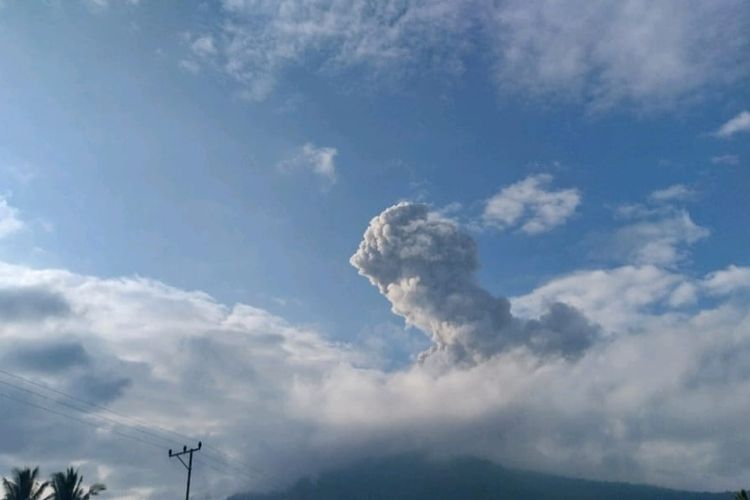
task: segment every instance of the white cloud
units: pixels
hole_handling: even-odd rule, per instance
[[[750,111],[743,111],[726,122],[714,133],[717,137],[728,138],[738,133],[750,131]]]
[[[204,35],[196,37],[191,43],[190,46],[192,51],[196,56],[204,58],[209,57],[216,55],[217,51],[214,41],[213,37],[210,35]]]
[[[693,278],[685,274],[650,264],[642,265],[629,265],[608,269],[578,271],[555,278],[525,295],[511,299],[513,312],[523,317],[534,317],[551,304],[559,301],[579,309],[594,321],[603,326],[605,334],[631,332],[632,328],[640,329],[650,322],[655,328],[657,323],[666,319],[675,320],[664,313],[664,309],[684,311],[693,306],[702,298],[735,294],[750,287],[750,268],[732,265],[722,270],[712,272],[701,278]]]
[[[473,2],[456,2],[451,0],[370,2],[363,0],[344,2],[284,0],[224,1],[226,19],[222,31],[227,43],[222,46],[226,72],[244,85],[247,97],[251,99],[261,99],[267,96],[287,68],[304,65],[310,60],[317,60],[318,67],[335,71],[358,68],[390,78],[399,73],[413,71],[422,66],[422,58],[443,62],[442,67],[454,72],[462,66],[454,54],[467,44],[462,36],[469,18],[467,14]]]
[[[649,195],[649,199],[654,202],[664,203],[664,202],[687,201],[695,198],[696,194],[696,191],[682,184],[676,184],[663,189],[654,191]]]
[[[689,8],[681,1],[652,2],[645,0],[589,2],[583,1],[563,2],[510,0],[499,4],[490,14],[498,59],[496,73],[501,85],[526,93],[582,99],[594,108],[607,108],[619,103],[642,105],[657,108],[669,106],[681,99],[698,95],[707,88],[731,82],[747,69],[741,62],[747,42],[746,24],[748,16],[746,7],[742,1],[691,2]]]
[[[703,285],[710,293],[717,295],[725,295],[743,289],[750,288],[750,267],[741,267],[730,264],[726,269],[710,273],[705,279]]]
[[[694,97],[709,88],[728,84],[745,75],[747,68],[740,62],[748,37],[744,29],[748,16],[741,1],[697,2],[686,8],[679,2],[577,2],[563,5],[553,1],[525,2],[517,0],[495,3],[478,0],[389,1],[373,4],[360,0],[348,2],[288,0],[282,1],[224,1],[225,21],[221,30],[227,41],[222,47],[226,71],[245,85],[248,97],[261,100],[270,92],[285,69],[316,60],[322,68],[364,68],[392,77],[428,63],[450,74],[459,73],[472,46],[495,53],[495,74],[500,87],[538,95],[552,94],[584,99],[593,108],[606,108],[620,103],[667,107],[684,98]]]
[[[195,35],[189,32],[184,32],[179,34],[179,40],[189,50],[189,54],[179,62],[179,66],[184,70],[195,75],[201,72],[204,66],[212,68],[216,67],[216,58],[218,51],[214,37],[210,34]]]
[[[679,1],[651,2],[645,0],[561,3],[553,1],[419,0],[353,1],[345,2],[322,0],[228,0],[223,3],[223,22],[215,34],[224,71],[243,85],[246,98],[265,99],[288,69],[297,68],[338,72],[357,68],[391,81],[431,69],[450,75],[462,74],[466,58],[475,53],[490,54],[496,80],[501,88],[533,95],[554,95],[583,100],[589,107],[601,109],[620,104],[664,108],[683,100],[699,97],[704,91],[730,84],[747,75],[747,65],[742,62],[748,38],[746,27],[748,13],[742,1],[693,2],[688,9]]]
[[[336,167],[335,160],[338,153],[338,149],[331,147],[319,147],[312,143],[305,143],[291,159],[280,162],[276,167],[283,171],[291,171],[301,169],[310,171],[330,183],[336,182]]]
[[[0,363],[9,370],[156,425],[205,440],[192,483],[197,497],[216,497],[294,477],[364,457],[411,451],[479,455],[513,466],[593,478],[634,481],[689,488],[726,490],[749,482],[750,450],[737,438],[750,432],[747,415],[750,410],[750,320],[745,268],[731,266],[698,279],[651,265],[580,271],[553,280],[510,302],[490,295],[476,284],[472,275],[478,264],[472,240],[451,221],[416,205],[398,205],[375,217],[353,261],[392,303],[394,309],[436,342],[475,350],[498,342],[506,347],[466,365],[419,363],[394,371],[381,370],[383,347],[376,342],[375,357],[249,305],[225,306],[204,293],[186,291],[142,278],[103,279],[59,270],[0,265]],[[185,471],[165,459],[164,449],[183,445],[184,440],[155,429],[160,438],[135,433],[156,447],[123,439],[133,429],[102,420],[101,409],[76,415],[99,426],[99,431],[3,398],[0,433],[3,437],[2,471],[22,463],[39,463],[45,473],[73,462],[80,464],[88,481],[104,480],[114,497],[163,498],[180,494]],[[603,327],[605,335],[588,338],[575,358],[551,354],[579,338],[587,322],[560,322],[566,315],[542,318],[552,305],[562,301]],[[3,385],[1,392],[67,413],[71,408],[35,396]],[[557,349],[538,350],[537,340],[557,339]],[[238,469],[216,462],[218,447]]]
[[[723,155],[719,155],[711,157],[711,163],[717,165],[727,165],[734,166],[739,165],[740,159],[739,155],[733,154],[725,154]]]
[[[597,251],[608,259],[641,265],[650,264],[669,267],[679,264],[688,257],[687,248],[710,235],[710,230],[695,223],[687,210],[675,206],[679,202],[686,202],[694,199],[697,195],[696,191],[681,184],[676,184],[663,189],[654,191],[649,195],[647,204],[634,203],[617,206],[615,213],[617,218],[628,221],[615,230],[605,245]]]
[[[655,264],[663,266],[675,265],[687,257],[684,247],[691,245],[707,237],[711,233],[708,229],[696,224],[686,210],[667,209],[654,211],[650,214],[617,229],[605,251],[612,258],[638,264]]]
[[[526,295],[512,299],[513,310],[522,316],[532,317],[545,309],[551,303],[558,301],[568,304],[581,310],[594,321],[602,325],[607,333],[617,332],[622,333],[632,328],[641,328],[645,317],[655,305],[670,304],[675,293],[683,295],[681,302],[691,302],[684,300],[685,290],[679,289],[685,282],[694,287],[685,276],[653,265],[629,265],[618,268],[575,272],[554,279]]]
[[[5,198],[0,197],[0,239],[18,231],[24,227],[24,222],[20,219],[18,210],[10,205]]]
[[[548,173],[530,176],[523,180],[506,187],[488,200],[484,208],[483,219],[485,224],[500,229],[506,229],[520,225],[520,230],[527,234],[532,235],[548,231],[566,222],[574,213],[581,200],[580,192],[574,188],[563,189],[555,191],[547,189],[553,178]]]
[[[750,320],[742,299],[709,308],[699,301],[707,292],[702,281],[652,265],[579,272],[554,280],[512,302],[516,321],[537,317],[549,306],[563,301],[604,326],[607,337],[588,346],[577,361],[534,357],[526,348],[506,348],[482,362],[432,375],[429,363],[389,375],[343,369],[319,386],[304,384],[299,391],[300,402],[322,422],[334,422],[353,441],[370,435],[389,451],[413,447],[447,453],[472,453],[495,458],[505,464],[577,475],[621,480],[635,476],[657,484],[705,489],[732,487],[728,476],[748,474],[731,454],[747,452],[745,447],[725,446],[736,432],[747,427],[743,412],[748,404],[735,395],[750,393],[750,380],[740,360],[750,346]],[[502,297],[481,299],[475,284],[460,285],[476,264],[470,242],[456,233],[455,225],[435,214],[418,216],[419,207],[401,204],[374,218],[352,263],[389,299],[395,312],[431,335],[438,346],[464,334],[458,345],[473,348],[478,328],[489,327],[485,338],[506,342],[508,328],[487,317],[485,306],[501,310]],[[324,443],[341,435],[324,432]],[[457,423],[471,421],[471,430]],[[733,402],[719,403],[726,395]],[[706,426],[706,417],[717,425]],[[722,438],[714,433],[721,427]]]
[[[206,441],[208,447],[201,452],[196,494],[229,495],[248,485],[263,486],[285,478],[302,463],[295,455],[306,448],[306,426],[288,408],[288,391],[300,376],[312,382],[338,364],[359,362],[352,351],[324,340],[317,331],[294,326],[262,310],[245,305],[223,306],[204,293],[183,291],[158,282],[137,278],[101,279],[53,269],[35,270],[0,263],[0,358],[4,370],[43,382],[54,389],[112,408],[119,413]],[[73,462],[81,464],[88,480],[105,479],[113,496],[145,498],[137,491],[152,487],[151,499],[175,496],[182,487],[182,472],[166,461],[159,449],[182,447],[186,439],[152,428],[157,437],[112,422],[122,420],[95,407],[82,413],[55,402],[61,395],[26,385],[52,399],[45,399],[6,385],[20,381],[0,373],[0,393],[82,419],[99,427],[99,431],[34,407],[4,401],[0,433],[5,436],[0,471],[22,463],[39,463],[46,474]],[[239,472],[221,463],[216,448],[230,456],[223,461],[253,462],[254,466]],[[117,470],[117,474],[102,476],[101,467]],[[251,469],[267,473],[248,478]],[[122,433],[135,437],[137,443],[122,437]],[[268,456],[269,445],[274,451],[275,459]],[[235,446],[252,434],[254,438]]]

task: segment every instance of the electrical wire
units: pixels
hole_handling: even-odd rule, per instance
[[[128,424],[70,403],[22,386],[6,381],[0,380],[1,384],[81,413],[90,418],[98,419],[164,442],[171,445],[178,444],[176,440],[167,438],[150,430],[157,429],[162,432],[190,440],[195,440],[185,435],[115,411],[105,406],[86,400],[51,387],[38,381],[21,376],[0,368],[0,373],[19,381],[55,394],[76,402],[108,413],[126,421],[135,422],[136,425]],[[243,469],[231,463],[232,458],[214,446],[205,446],[212,451],[204,454],[202,462],[217,472],[224,473],[217,465],[230,469],[235,473],[241,474],[254,482],[257,478],[250,475]],[[13,401],[99,429],[102,426],[89,421],[52,408],[41,405],[0,392],[0,394]],[[119,431],[115,428],[108,428],[110,432],[121,437],[160,449],[164,449],[162,445]],[[264,477],[271,480],[278,485],[285,484],[281,479],[235,459],[256,475]]]

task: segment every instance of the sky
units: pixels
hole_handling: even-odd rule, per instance
[[[474,455],[510,466],[578,477],[639,482],[697,490],[735,489],[750,484],[750,315],[750,4],[741,0],[694,1],[290,0],[157,1],[151,0],[0,1],[0,474],[22,464],[40,465],[43,475],[75,463],[89,481],[104,481],[115,499],[160,498],[182,492],[185,471],[166,452],[202,439],[208,446],[196,455],[194,498],[217,498],[243,490],[273,488],[354,459],[414,451],[437,455]]]

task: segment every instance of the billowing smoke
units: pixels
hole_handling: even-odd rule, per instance
[[[562,303],[556,303],[537,319],[527,320],[513,316],[508,298],[494,296],[477,284],[475,274],[478,266],[476,245],[471,236],[461,230],[456,223],[430,211],[426,205],[402,202],[385,210],[372,220],[357,251],[349,261],[391,302],[393,312],[405,318],[406,322],[429,334],[435,345],[422,355],[422,360],[439,352],[453,362],[474,364],[512,347],[525,347],[539,354],[555,354],[574,358],[588,347],[598,333],[598,328],[576,310]]]
[[[419,205],[401,204],[375,218],[353,262],[389,297],[395,310],[434,337],[435,348],[424,363],[387,370],[370,347],[331,341],[324,333],[246,304],[223,305],[204,292],[183,290],[146,278],[99,278],[57,269],[32,269],[0,262],[0,381],[0,473],[22,464],[39,464],[44,474],[77,463],[88,481],[106,483],[113,497],[153,500],[178,496],[184,483],[183,469],[157,451],[186,444],[174,431],[205,441],[194,477],[195,498],[222,498],[238,491],[269,488],[358,460],[408,452],[486,457],[509,467],[615,481],[642,482],[683,488],[725,490],[750,483],[750,448],[742,437],[750,435],[750,267],[730,265],[699,278],[653,265],[629,265],[607,269],[577,270],[544,283],[513,300],[512,315],[505,299],[494,297],[476,284],[477,254],[473,241],[452,222]],[[147,435],[119,422],[116,414],[74,409],[85,399],[149,424]],[[608,340],[591,343],[598,333],[586,317],[602,325]],[[23,384],[13,373],[45,385]],[[463,361],[444,366],[461,354]]]

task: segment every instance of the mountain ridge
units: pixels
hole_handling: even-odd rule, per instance
[[[301,479],[285,491],[265,494],[242,493],[232,496],[227,500],[384,500],[388,499],[411,500],[456,500],[463,499],[482,500],[541,499],[554,498],[558,500],[729,500],[733,498],[733,492],[696,492],[675,490],[654,486],[630,483],[601,481],[564,477],[535,472],[509,469],[486,460],[469,457],[441,460],[431,459],[416,455],[402,455],[385,458],[364,460],[347,467],[325,472],[314,478]]]

